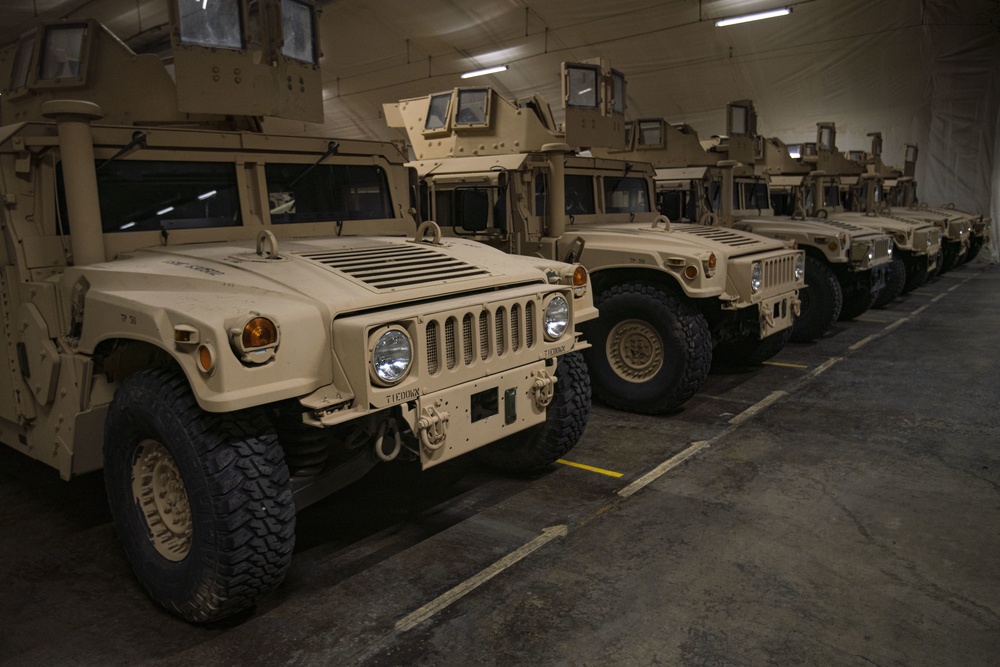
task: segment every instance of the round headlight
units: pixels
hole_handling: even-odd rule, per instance
[[[409,369],[412,358],[412,350],[409,338],[403,331],[396,329],[391,329],[380,336],[373,349],[372,356],[373,369],[377,377],[384,382],[390,384],[396,383],[403,378]]]
[[[805,259],[804,255],[799,254],[796,258],[795,267],[794,272],[796,281],[804,279],[805,269]]]
[[[762,269],[760,263],[754,263],[752,267],[751,278],[751,289],[752,293],[756,293],[760,288],[762,284]]]
[[[926,245],[929,249],[930,248],[932,244],[932,240],[929,234],[926,239]]]
[[[544,317],[545,335],[550,340],[556,340],[566,331],[569,321],[569,305],[565,298],[560,295],[556,295],[549,302],[545,308]]]
[[[870,262],[874,260],[874,256],[875,256],[873,247],[870,247],[867,254],[868,260]]]

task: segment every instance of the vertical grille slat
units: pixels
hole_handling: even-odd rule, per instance
[[[522,311],[520,304],[514,304],[511,309],[511,314],[510,318],[511,328],[510,342],[512,351],[515,352],[520,349],[521,333],[521,326],[520,322]]]
[[[787,256],[777,257],[764,260],[762,264],[762,275],[763,283],[761,289],[768,290],[785,286],[792,286],[795,282],[794,275],[795,255],[789,255]]]
[[[526,307],[526,324],[525,328],[526,332],[526,345],[529,349],[533,347],[535,342],[535,302],[529,302]]]
[[[445,346],[447,369],[453,370],[457,362],[456,347],[456,321],[454,317],[449,317],[445,326]]]
[[[427,350],[427,367],[430,374],[435,374],[440,370],[439,359],[439,329],[437,321],[432,320],[428,323],[426,328]]]
[[[471,364],[473,360],[474,343],[473,338],[473,319],[472,315],[467,313],[463,319],[463,331],[462,335],[463,353],[463,360],[465,365]]]
[[[506,350],[506,313],[505,308],[501,307],[497,309],[495,316],[496,344],[496,353],[498,356],[503,354]]]
[[[480,354],[481,360],[485,361],[489,355],[489,326],[487,313],[485,310],[480,313],[478,333],[480,341]]]

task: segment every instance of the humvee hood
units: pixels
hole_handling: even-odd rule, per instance
[[[590,242],[602,239],[620,246],[623,238],[633,239],[627,243],[639,243],[649,250],[674,251],[680,246],[688,246],[692,251],[705,250],[717,253],[721,256],[734,257],[748,254],[785,248],[784,242],[735,229],[687,223],[670,223],[669,230],[665,231],[662,225],[653,230],[648,223],[601,225],[569,227],[565,239],[572,239],[576,233]]]
[[[359,310],[366,310],[510,285],[547,282],[539,260],[511,257],[489,247],[461,239],[448,239],[440,244],[390,237],[288,240],[279,240],[277,258],[257,253],[254,243],[205,244],[145,249],[115,261],[70,269],[64,278],[75,282],[77,273],[85,275],[92,287],[105,290],[190,292],[193,297],[208,291],[220,293],[275,293],[308,298],[327,305],[332,315]],[[549,261],[556,270],[562,265]]]
[[[737,217],[737,225],[746,226],[750,231],[758,233],[779,233],[793,229],[798,232],[803,232],[823,236],[834,236],[840,232],[849,233],[852,237],[861,238],[876,235],[880,236],[882,233],[870,227],[865,227],[834,219],[807,219],[803,220],[777,216]]]

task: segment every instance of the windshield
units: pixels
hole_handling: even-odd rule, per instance
[[[97,180],[103,231],[107,233],[237,226],[242,224],[239,203],[235,165],[231,163],[121,160],[103,163],[97,173]],[[57,169],[57,184],[64,221],[66,217],[61,163]]]
[[[272,224],[381,219],[393,217],[386,174],[381,167],[370,165],[351,165],[267,164],[265,171]]]
[[[565,178],[565,212],[570,215],[587,214],[592,214],[596,212],[593,182],[593,178],[588,175],[573,175],[567,174]]]
[[[744,198],[742,208],[760,210],[770,208],[768,198],[768,191],[766,183],[746,183],[742,185]]]

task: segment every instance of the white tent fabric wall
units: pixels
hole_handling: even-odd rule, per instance
[[[759,109],[761,133],[791,142],[812,140],[816,121],[836,121],[840,149],[868,149],[867,132],[882,131],[886,163],[901,165],[905,143],[917,142],[920,147],[917,176],[922,201],[993,213],[992,257],[1000,257],[1000,4],[995,0],[613,0],[479,0],[472,4],[451,0],[314,0],[321,8],[325,125],[269,121],[267,125],[295,132],[372,139],[406,139],[403,132],[385,127],[381,104],[464,85],[491,85],[508,98],[539,93],[558,108],[560,61],[604,57],[627,76],[629,116],[660,116],[690,123],[704,136],[725,132],[724,109],[728,101],[750,97]],[[135,47],[162,48],[165,13],[163,0],[6,0],[0,10],[0,44],[12,44],[39,11],[47,19],[95,16]],[[790,16],[716,29],[714,19],[784,6],[794,9]],[[463,82],[461,72],[500,63],[511,67],[504,73]]]
[[[344,0],[327,5],[323,17],[327,131],[346,136],[402,139],[404,134],[386,129],[380,113],[381,103],[465,85],[492,85],[509,98],[539,93],[558,107],[558,62],[604,56],[628,76],[629,117],[656,116],[691,123],[703,137],[725,132],[724,107],[729,100],[753,98],[759,111],[761,133],[791,142],[813,140],[816,121],[836,121],[840,149],[869,149],[868,132],[883,132],[885,162],[901,166],[905,143],[917,142],[921,148],[917,174],[920,199],[934,205],[950,202],[961,208],[988,211],[997,190],[996,171],[999,97],[997,3],[990,0],[809,0],[805,2],[714,0],[645,0],[557,2],[553,0],[483,0],[472,15],[456,3],[421,0],[391,4]],[[715,17],[791,5],[791,16],[716,29]],[[458,79],[462,71],[501,63],[512,65],[507,72],[469,82]],[[1000,233],[994,230],[993,258],[1000,257]]]

